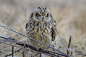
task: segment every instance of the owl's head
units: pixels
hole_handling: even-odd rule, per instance
[[[32,11],[32,12],[30,16],[31,19],[35,19],[34,20],[42,23],[47,22],[51,20],[52,16],[48,8],[44,7],[38,7],[36,8]]]

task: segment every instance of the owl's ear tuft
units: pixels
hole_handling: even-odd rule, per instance
[[[45,9],[46,11],[46,7],[44,7]]]
[[[31,19],[33,17],[33,13],[31,13],[30,17],[31,15]]]
[[[41,7],[38,7],[38,9],[41,9]]]

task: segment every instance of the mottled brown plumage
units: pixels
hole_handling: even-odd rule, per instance
[[[26,25],[26,34],[30,37],[37,40],[42,42],[48,45],[51,45],[51,41],[54,41],[56,36],[56,22],[53,18],[51,13],[50,13],[49,9],[48,9],[45,7],[39,7],[35,8],[32,12],[30,16],[29,21]],[[32,46],[33,46],[38,49],[41,48],[47,49],[48,47],[35,41],[29,39]]]

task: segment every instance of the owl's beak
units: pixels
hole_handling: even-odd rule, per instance
[[[44,17],[42,17],[42,22],[44,22]]]

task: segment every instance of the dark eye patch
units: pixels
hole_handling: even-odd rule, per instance
[[[39,16],[41,15],[38,13],[36,13],[37,18]]]
[[[50,15],[46,14],[46,18],[47,17]]]

